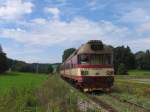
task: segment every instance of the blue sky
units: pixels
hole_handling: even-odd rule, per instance
[[[0,0],[0,43],[7,54],[8,57],[25,61],[32,63],[33,62],[48,63],[61,62],[62,53],[64,49],[72,47],[78,47],[82,44],[89,40],[94,39],[98,39],[103,41],[104,43],[114,45],[112,46],[117,46],[121,45],[130,46],[132,51],[135,52],[142,50],[150,49],[150,0]]]

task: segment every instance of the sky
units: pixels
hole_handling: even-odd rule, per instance
[[[102,40],[105,44],[109,44],[115,47],[120,45],[129,46],[134,53],[141,50],[145,51],[146,49],[150,49],[150,0],[0,0],[0,44],[2,45],[3,51],[8,54],[6,55],[10,58],[21,60],[31,63],[50,63],[61,62],[64,49],[72,47],[78,48],[82,44],[83,44],[89,40]]]

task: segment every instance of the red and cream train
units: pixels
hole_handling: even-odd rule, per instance
[[[92,40],[84,44],[71,55],[61,66],[61,71],[60,69],[61,77],[64,79],[75,85],[80,88],[84,90],[110,89],[112,87],[114,80],[113,58],[113,50],[111,47],[104,44],[99,40]]]

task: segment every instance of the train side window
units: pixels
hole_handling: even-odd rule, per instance
[[[87,55],[80,55],[79,58],[80,56],[79,60],[80,58],[80,64],[89,64],[89,56]]]

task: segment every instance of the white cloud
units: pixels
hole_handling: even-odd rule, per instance
[[[147,32],[149,32],[150,34],[150,21],[148,22],[144,22],[146,23],[141,24],[137,30],[138,31],[142,33]]]
[[[38,24],[45,24],[46,22],[46,20],[42,18],[37,18],[33,20],[33,23]]]
[[[42,19],[37,19],[30,22],[24,24],[24,28],[25,26],[27,30],[21,29],[20,28],[16,29],[6,29],[0,30],[0,34],[5,37],[13,39],[19,42],[30,44],[34,44],[38,45],[49,46],[54,44],[67,43],[65,42],[71,43],[75,41],[85,41],[91,39],[101,39],[110,43],[116,42],[120,42],[117,40],[125,39],[125,36],[128,35],[128,29],[126,28],[121,28],[112,24],[111,22],[104,21],[96,22],[90,21],[84,18],[76,18],[69,22],[65,22],[58,20],[51,20],[47,21]],[[39,20],[45,21],[45,24],[39,24],[36,22],[32,22],[35,21],[36,21]]]
[[[44,49],[45,48],[38,48],[34,46],[27,47],[21,48],[15,47],[11,45],[11,48],[10,46],[8,47],[4,47],[5,52],[6,52],[8,57],[12,59],[15,59],[25,61],[31,63],[36,63],[34,62],[38,63],[36,62],[49,63],[54,62],[56,61],[51,59],[53,58],[49,55],[47,57],[47,55],[43,53]],[[15,53],[14,51],[15,48]],[[58,61],[60,60],[55,60]],[[48,57],[50,58],[47,58]]]
[[[133,51],[137,51],[141,50],[146,51],[144,50],[149,49],[150,51],[150,37],[145,37],[141,38],[138,38],[134,40],[128,42],[128,44],[132,49]]]
[[[150,20],[150,16],[147,11],[141,8],[136,8],[134,9],[133,9],[127,12],[123,13],[123,16],[121,17],[121,21],[125,22],[136,23],[141,23],[146,22]]]
[[[123,22],[128,23],[129,27],[131,25],[133,29],[132,30],[136,32],[136,35],[140,35],[142,39],[143,38],[145,37],[143,37],[145,33],[149,33],[150,35],[150,13],[147,12],[149,11],[143,8],[134,8],[128,11],[129,12],[123,13],[123,14],[120,20],[122,21],[120,22]]]
[[[22,15],[31,13],[32,12],[33,4],[30,2],[24,2],[21,0],[7,0],[2,4],[0,6],[0,19],[16,19],[21,17]]]
[[[94,10],[103,9],[107,4],[108,3],[103,4],[105,3],[102,3],[98,0],[88,0],[87,2],[87,6],[92,10]]]
[[[59,19],[60,10],[59,9],[55,7],[54,8],[48,7],[50,8],[45,8],[45,11],[50,13],[53,14],[54,19]]]

